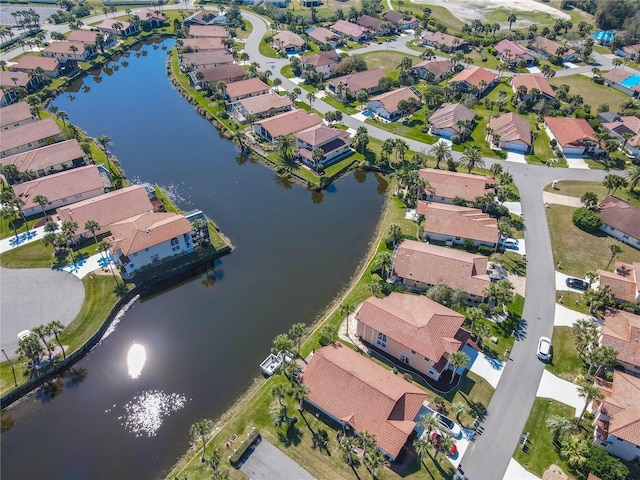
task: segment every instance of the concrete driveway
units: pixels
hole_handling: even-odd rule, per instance
[[[1,294],[0,311],[0,345],[10,357],[14,356],[18,341],[17,333],[23,330],[46,324],[54,320],[59,320],[65,327],[72,322],[79,312],[84,300],[84,288],[80,279],[67,272],[45,269],[6,269],[0,268],[0,290]]]
[[[542,376],[536,395],[538,397],[550,398],[575,408],[576,412],[577,417],[584,406],[584,400],[579,397],[578,392],[578,386],[568,381],[562,379],[552,374],[545,369]],[[532,358],[531,361],[537,361],[537,358]]]
[[[276,447],[263,438],[253,449],[244,463],[241,467],[242,472],[246,474],[251,480],[314,480],[315,478]]]

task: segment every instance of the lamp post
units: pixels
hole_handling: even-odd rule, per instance
[[[4,350],[3,348],[2,350],[1,350],[8,362],[12,370],[14,381],[14,386],[18,387],[15,371],[13,365],[11,361]]]

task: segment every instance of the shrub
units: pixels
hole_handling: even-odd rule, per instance
[[[486,245],[480,245],[478,248],[478,252],[482,255],[486,256],[490,256],[494,251],[492,248]]]
[[[470,252],[474,250],[475,248],[475,246],[472,240],[467,238],[467,239],[464,240],[464,249],[468,252]]]
[[[238,468],[237,466],[240,461],[249,448],[253,445],[254,442],[260,438],[259,432],[254,428],[241,443],[231,456],[230,455],[229,461],[234,467]]]
[[[582,207],[575,210],[573,214],[572,219],[574,225],[584,231],[591,233],[597,232],[602,224],[602,221],[598,215],[584,207]]]
[[[452,143],[455,144],[459,144],[461,141],[461,136],[459,135],[453,135],[451,138]]]

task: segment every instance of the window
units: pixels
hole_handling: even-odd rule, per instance
[[[138,255],[138,254],[136,251],[134,254],[133,252],[133,257],[137,257]]]
[[[388,342],[387,336],[379,332],[377,336],[377,339],[376,344],[382,348],[386,349],[387,347],[387,340]]]
[[[428,370],[429,375],[433,376],[434,374],[435,376],[435,371],[431,369]]]
[[[178,244],[178,239],[174,237],[174,238],[171,239],[171,246],[179,245]]]
[[[424,359],[427,363],[428,362],[430,361],[428,357],[424,357]]]
[[[412,350],[411,351],[411,352],[414,356],[416,353],[416,351]]]
[[[145,250],[145,253],[147,253],[151,250],[149,248],[145,248],[144,252]]]
[[[410,365],[410,357],[404,353],[402,351],[400,354],[400,358],[401,362],[407,365]]]

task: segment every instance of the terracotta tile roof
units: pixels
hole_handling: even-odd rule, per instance
[[[247,70],[236,64],[227,64],[214,67],[205,67],[198,70],[203,73],[202,82],[210,82],[216,84],[220,81],[226,82],[238,81],[242,79],[247,75]]]
[[[494,45],[494,49],[502,55],[507,57],[509,61],[512,61],[521,58],[525,60],[533,59],[532,55],[519,45],[507,39],[504,39]],[[507,56],[507,50],[509,51]]]
[[[34,118],[34,116],[28,103],[23,101],[11,105],[0,108],[0,127],[8,126],[21,121]],[[19,72],[14,72],[13,74],[21,73]],[[2,73],[8,73],[7,71]]]
[[[637,55],[640,51],[640,44],[636,44],[632,45],[629,45],[622,47],[622,51],[630,55]]]
[[[547,79],[539,75],[514,75],[511,80],[515,91],[521,86],[525,86],[527,89],[527,93],[530,94],[533,89],[536,89],[550,97],[556,99],[555,94]]]
[[[491,282],[487,273],[487,257],[469,253],[455,249],[442,247],[412,240],[405,240],[398,246],[392,270],[392,274],[399,277],[417,281],[431,285],[442,283],[454,289],[460,287],[468,293],[484,297],[483,291]]]
[[[327,43],[328,38],[330,42],[338,40],[340,37],[335,33],[325,28],[321,27],[317,27],[308,33],[309,37],[321,43]]]
[[[341,34],[353,37],[358,38],[363,35],[368,33],[368,29],[350,22],[343,20],[338,20],[331,28],[337,32]]]
[[[613,386],[612,385],[611,395],[606,397],[602,402],[601,411],[610,417],[608,433],[639,447],[640,445],[640,378],[635,377],[618,371],[614,371]]]
[[[387,112],[392,113],[398,111],[398,103],[402,100],[407,100],[410,98],[415,98],[420,104],[421,100],[420,94],[419,96],[412,87],[404,87],[398,89],[383,93],[370,99],[369,102],[379,102]]]
[[[418,20],[410,15],[403,14],[394,10],[389,10],[382,15],[388,21],[397,25],[410,25]]]
[[[609,285],[615,297],[623,301],[634,302],[640,297],[640,262],[635,262],[631,264],[620,262],[615,262],[615,272],[610,272],[603,270],[598,270],[600,285]]]
[[[429,117],[428,122],[432,128],[439,129],[445,129],[449,128],[459,133],[462,132],[463,126],[458,126],[456,122],[463,120],[469,120],[473,121],[475,117],[475,113],[462,104],[456,103],[444,103]]]
[[[328,83],[336,87],[340,84],[342,84],[352,92],[355,93],[362,89],[371,89],[377,87],[379,80],[385,76],[383,71],[379,68],[362,71],[334,78],[328,81]]]
[[[334,64],[338,63],[339,54],[334,50],[326,52],[313,53],[309,55],[302,56],[300,60],[302,65],[309,64],[313,65],[315,67]]]
[[[303,382],[309,389],[308,400],[334,417],[346,422],[358,433],[369,432],[377,437],[378,447],[394,457],[398,455],[415,427],[414,420],[427,397],[425,392],[367,358],[343,345],[337,344],[322,348],[315,352],[304,371]]]
[[[93,198],[62,207],[57,209],[57,213],[61,221],[75,221],[78,225],[75,235],[86,233],[84,225],[87,220],[96,220],[101,226],[103,232],[109,230],[111,224],[139,214],[153,210],[153,206],[147,195],[145,188],[139,185],[122,188]]]
[[[85,155],[76,139],[56,143],[36,149],[0,159],[0,164],[4,165],[13,164],[22,172],[29,170],[36,172],[39,170],[48,170],[50,167],[66,163],[70,165],[73,160],[84,158]]]
[[[226,38],[229,36],[228,32],[225,28],[221,26],[199,25],[191,25],[189,28],[189,37],[211,37]]]
[[[494,180],[488,177],[458,172],[454,172],[436,169],[424,168],[419,171],[420,176],[431,185],[435,191],[434,197],[441,197],[453,199],[458,196],[468,201],[473,201],[476,197],[484,195],[493,188]]]
[[[544,117],[545,123],[551,131],[556,140],[561,147],[583,146],[586,141],[595,142],[595,132],[586,120],[581,118],[548,117]]]
[[[566,46],[545,37],[537,36],[531,43],[531,47],[537,50],[545,52],[548,55],[556,56],[556,52],[559,47],[563,47],[568,48],[567,52],[563,54],[563,57],[573,56],[576,52],[576,51]]]
[[[142,23],[152,20],[164,21],[165,19],[164,15],[160,12],[149,7],[134,11],[134,15],[138,16]]]
[[[500,142],[507,142],[520,141],[530,146],[532,144],[531,131],[531,125],[526,119],[512,112],[490,118],[489,125],[495,135],[500,135]]]
[[[26,87],[30,79],[28,73],[22,72],[0,71],[0,87],[8,87],[8,89],[12,89],[16,87]],[[5,109],[9,107],[3,107],[2,110],[3,116],[5,113]],[[21,103],[26,103],[24,102],[18,102]],[[4,125],[4,119],[3,122]]]
[[[182,39],[183,47],[189,47],[196,51],[218,50],[222,50],[226,49],[223,43],[223,39],[218,37],[208,38],[186,38]]]
[[[59,54],[76,55],[83,55],[86,49],[84,42],[74,41],[52,41],[48,46],[43,49],[43,53]],[[74,52],[71,47],[75,47],[77,50]]]
[[[476,87],[476,88],[481,89],[481,84],[484,80],[487,86],[489,85],[497,79],[498,75],[488,70],[481,67],[474,67],[472,68],[468,68],[463,70],[454,76],[450,81],[451,83],[460,82],[465,82]]]
[[[72,30],[66,40],[81,42],[88,44],[96,44],[96,36],[104,34],[94,31],[88,30]]]
[[[591,473],[589,473],[587,479],[588,480],[601,480],[601,478]]]
[[[293,135],[298,139],[314,147],[320,145],[337,138],[347,138],[349,133],[334,127],[329,127],[323,124],[319,124],[299,132]]]
[[[602,123],[602,126],[612,134],[617,135],[624,140],[623,135],[628,134],[632,136],[626,140],[626,145],[635,147],[640,146],[640,118],[633,116],[621,116],[618,121],[606,123]]]
[[[428,31],[423,33],[422,37],[424,42],[428,42],[434,44],[438,46],[444,46],[450,48],[454,47],[459,48],[463,46],[468,45],[467,41],[461,38],[457,37],[445,33]]]
[[[71,202],[75,195],[86,194],[95,190],[99,190],[103,193],[104,187],[98,168],[94,165],[72,169],[52,175],[45,176],[29,181],[14,185],[13,188],[15,195],[20,198],[25,202],[24,209],[35,208],[39,204],[33,201],[34,197],[38,195],[45,195],[51,204],[68,197]]]
[[[601,77],[610,82],[618,84],[622,81],[631,76],[632,76],[632,73],[628,71],[621,68],[617,68],[612,70],[601,75]]]
[[[325,158],[330,156],[339,151],[341,152],[345,152],[345,147],[352,145],[349,139],[349,135],[347,132],[343,132],[342,134],[316,147],[321,149],[324,152]],[[313,150],[310,148],[304,147],[306,148],[297,148],[296,153],[301,156],[312,162],[314,161],[313,156]]]
[[[60,67],[60,61],[54,57],[43,57],[39,55],[22,55],[16,64],[11,66],[12,69],[17,69],[34,70],[38,67],[40,67],[46,72],[51,72]]]
[[[111,244],[112,253],[121,250],[127,256],[170,240],[181,235],[191,232],[191,224],[183,215],[167,212],[146,212],[111,224],[110,230],[112,235],[107,241]]]
[[[423,69],[432,73],[437,77],[441,76],[443,73],[447,72],[452,71],[454,66],[453,62],[447,59],[443,59],[441,60],[427,60],[420,62],[412,67],[412,69]]]
[[[131,23],[122,19],[107,18],[95,27],[107,30],[111,30],[124,31],[131,27]],[[122,24],[117,30],[113,25],[117,23]]]
[[[600,204],[598,213],[604,224],[609,225],[626,234],[636,239],[640,239],[640,208],[615,197],[608,195]]]
[[[640,366],[640,316],[620,310],[608,309],[605,315],[605,323],[601,328],[600,332],[601,336],[601,345],[615,348],[618,352],[618,360],[634,366]]]
[[[424,296],[393,292],[386,298],[369,297],[362,305],[356,314],[356,319],[361,323],[383,334],[404,346],[434,361],[438,361],[452,353],[459,351],[463,346],[461,342],[455,338],[464,321],[464,316]]]
[[[322,123],[321,117],[314,113],[309,113],[301,109],[298,109],[287,112],[253,123],[261,126],[264,130],[268,131],[273,138],[283,135],[291,134]]]
[[[224,64],[230,64],[234,62],[233,55],[225,50],[206,50],[190,53],[184,53],[180,54],[183,65],[187,65],[192,64],[196,66],[209,66],[217,64],[219,65]]]
[[[360,15],[357,20],[357,24],[363,27],[373,31],[381,31],[383,30],[382,26],[385,22],[377,18],[367,15]]]
[[[273,109],[282,109],[288,107],[292,107],[293,103],[288,96],[282,96],[271,91],[270,93],[240,100],[239,102],[247,114],[258,115]]]
[[[256,76],[255,77],[231,83],[225,86],[225,90],[228,96],[232,98],[236,98],[240,96],[249,95],[261,92],[268,91],[270,87]]]
[[[274,43],[279,44],[286,48],[287,46],[301,47],[305,45],[305,40],[298,35],[293,32],[287,30],[283,30],[274,35],[273,38]]]
[[[419,214],[424,215],[425,219],[424,230],[426,234],[437,234],[485,242],[493,244],[498,242],[499,234],[497,226],[497,220],[484,213],[479,209],[438,203],[419,201],[417,210]]]
[[[24,145],[61,134],[60,129],[52,118],[46,118],[42,120],[22,125],[2,132],[0,139],[0,151],[5,152]]]

